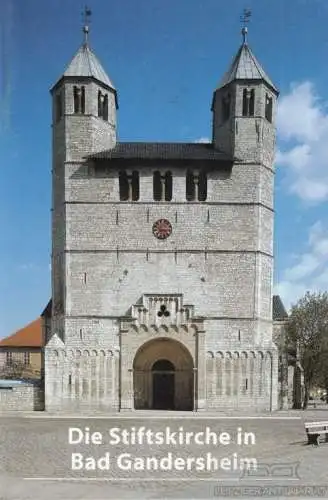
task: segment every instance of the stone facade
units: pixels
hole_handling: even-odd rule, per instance
[[[44,411],[44,392],[42,388],[34,384],[24,383],[18,383],[14,381],[5,380],[7,381],[0,381],[0,412],[21,411]]]
[[[131,154],[132,145],[116,142],[116,92],[93,76],[73,75],[71,71],[53,87],[54,114],[53,127],[52,320],[47,336],[45,352],[45,387],[46,411],[129,411],[140,408],[157,408],[201,411],[234,409],[275,410],[278,404],[277,383],[278,355],[272,337],[273,213],[273,167],[275,132],[274,114],[276,95],[263,79],[256,81],[238,80],[216,91],[213,108],[213,144],[163,146],[141,145],[138,154]],[[172,176],[171,200],[154,201],[154,172],[160,172],[163,181],[166,171]],[[201,174],[206,178],[206,199],[186,200],[186,178],[190,169],[194,173],[196,194]],[[123,201],[120,192],[120,174],[123,170],[131,181],[132,172],[137,172],[139,180],[137,200],[130,195]],[[242,97],[244,89],[255,90],[255,108],[252,116],[243,116]],[[76,112],[73,106],[74,86],[85,87],[85,112]],[[232,100],[227,121],[222,124],[221,94],[229,90]],[[107,94],[109,101],[107,121],[99,116],[98,91]],[[160,219],[167,229],[169,223],[171,234],[158,238],[154,236],[154,224]],[[272,120],[265,118],[267,93],[274,99]],[[62,113],[58,116],[58,95],[64,96]]]

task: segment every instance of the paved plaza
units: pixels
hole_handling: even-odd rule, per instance
[[[252,498],[261,497],[289,498],[292,493],[299,498],[315,498],[312,487],[316,485],[319,498],[328,498],[328,442],[317,447],[307,446],[304,428],[304,421],[328,419],[327,406],[302,412],[278,412],[271,419],[268,414],[262,417],[247,415],[220,416],[212,414],[191,416],[177,413],[137,412],[135,418],[127,414],[114,415],[110,418],[98,417],[84,418],[45,416],[40,413],[8,416],[2,414],[0,421],[1,455],[0,468],[1,499],[11,500],[68,499],[151,499]],[[90,458],[88,467],[100,463],[104,469],[86,470],[86,462]],[[256,460],[256,470],[252,464],[251,459]],[[83,437],[83,442],[76,442]]]

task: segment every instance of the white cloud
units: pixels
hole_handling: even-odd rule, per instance
[[[281,279],[275,287],[274,293],[280,295],[287,309],[300,298],[304,295],[306,291],[317,292],[326,290],[328,281],[328,228],[320,220],[310,227],[308,235],[308,242],[306,251],[294,257],[296,263],[282,272]]]
[[[315,203],[322,202],[328,198],[328,111],[324,103],[319,98],[312,83],[308,81],[300,84],[293,85],[289,93],[281,98],[278,105],[277,120],[279,147],[276,159],[277,165],[288,167],[286,171],[287,182],[290,192],[298,196],[304,201]]]
[[[212,141],[208,138],[206,137],[202,137],[194,141],[197,143],[209,143]]]

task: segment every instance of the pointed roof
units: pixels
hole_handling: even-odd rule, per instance
[[[251,50],[246,41],[244,41],[233,61],[229,69],[220,82],[217,88],[222,88],[236,80],[259,80],[263,81],[277,93],[279,92],[258,61]]]
[[[87,43],[83,43],[69,64],[62,77],[92,77],[105,85],[113,90],[115,90],[114,86],[98,59]]]
[[[73,78],[86,77],[90,77],[95,79],[110,88],[116,93],[115,88],[102,66],[100,62],[89,46],[89,28],[90,18],[92,14],[91,10],[85,6],[84,15],[83,38],[83,42],[62,76],[53,88],[65,77]]]
[[[272,306],[273,321],[286,320],[288,319],[288,314],[285,308],[280,296],[278,295],[274,295],[273,298]]]

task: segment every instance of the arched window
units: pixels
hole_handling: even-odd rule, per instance
[[[81,88],[81,113],[84,114],[85,112],[85,88],[83,85]]]
[[[126,172],[123,171],[119,173],[119,182],[120,200],[123,201],[127,201],[129,198],[129,186],[128,177]]]
[[[223,122],[227,121],[229,119],[230,115],[231,97],[229,93],[225,95],[224,95],[222,99],[222,118]]]
[[[172,176],[171,172],[166,172],[165,175],[165,201],[171,201],[172,199]]]
[[[155,171],[153,175],[153,197],[155,201],[161,201],[162,199],[162,183],[161,174],[159,171]]]
[[[172,201],[172,191],[173,185],[171,172],[168,171],[163,174],[159,171],[155,171],[153,175],[153,197],[155,201]]]
[[[55,108],[56,122],[60,121],[60,120],[62,117],[63,112],[62,105],[62,94],[60,91],[56,96],[56,103]]]
[[[107,93],[104,97],[103,108],[103,119],[106,121],[108,121],[108,96]]]
[[[74,100],[74,113],[79,113],[80,111],[80,90],[78,87],[74,86],[73,90]]]
[[[139,172],[133,170],[132,175],[128,175],[124,170],[119,173],[119,181],[120,201],[139,201]]]
[[[273,99],[267,94],[266,93],[265,110],[265,117],[271,124],[272,120],[273,103]]]
[[[74,86],[73,90],[74,104],[74,113],[76,114],[80,113],[84,114],[85,112],[85,88],[84,86],[80,87]]]
[[[206,173],[202,172],[200,172],[198,180],[198,200],[201,201],[206,201],[207,195],[207,177]]]
[[[207,177],[206,173],[201,171],[199,174],[189,171],[187,171],[186,178],[186,197],[187,201],[206,201],[207,195]]]
[[[242,115],[246,117],[254,116],[255,102],[255,93],[254,89],[244,89],[243,92],[243,104]]]
[[[98,94],[98,117],[103,118],[106,122],[108,119],[108,95],[102,94],[102,93],[99,89]]]
[[[98,92],[98,117],[102,117],[102,94],[100,90]]]
[[[132,180],[131,178],[132,184],[132,201],[138,201],[139,199],[139,172],[135,171],[133,171],[132,174]]]
[[[186,197],[187,201],[191,201],[195,200],[195,187],[194,176],[192,172],[188,170],[186,176]]]

